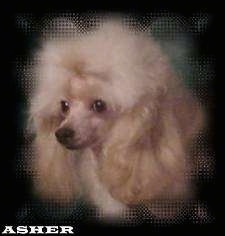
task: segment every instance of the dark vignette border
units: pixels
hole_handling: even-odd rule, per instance
[[[19,104],[23,98],[21,94],[21,89],[17,82],[12,63],[15,59],[17,54],[25,57],[28,52],[27,44],[26,40],[22,34],[16,30],[15,20],[17,13],[28,13],[32,12],[37,19],[42,17],[45,13],[52,12],[84,12],[93,11],[100,12],[109,11],[126,13],[131,12],[141,15],[147,12],[169,11],[177,13],[187,17],[194,12],[209,12],[212,16],[212,24],[206,35],[199,42],[199,50],[205,53],[214,54],[216,60],[215,67],[216,77],[212,88],[215,94],[216,94],[212,125],[214,130],[212,139],[216,154],[216,182],[211,186],[209,191],[214,191],[212,202],[216,213],[216,219],[213,224],[197,225],[193,225],[185,224],[160,228],[154,228],[144,224],[136,227],[128,228],[118,228],[93,224],[81,226],[81,234],[88,233],[97,233],[101,235],[110,233],[114,234],[119,233],[123,234],[132,232],[137,234],[150,232],[150,230],[156,233],[183,232],[198,232],[200,233],[211,232],[214,236],[219,228],[223,223],[222,209],[224,205],[222,190],[224,174],[222,138],[223,126],[222,122],[223,118],[222,79],[223,81],[223,59],[222,55],[224,38],[223,38],[225,18],[220,10],[219,6],[214,5],[210,6],[206,4],[194,4],[188,7],[175,5],[160,5],[149,4],[148,6],[139,4],[119,6],[104,6],[100,4],[74,4],[59,6],[41,5],[26,6],[22,4],[6,4],[2,9],[2,21],[3,25],[1,41],[3,49],[2,62],[3,60],[1,86],[1,99],[2,103],[1,112],[1,123],[3,130],[2,136],[1,163],[1,178],[2,182],[1,187],[1,204],[3,204],[1,227],[8,224],[17,225],[15,214],[18,208],[21,204],[29,195],[29,183],[25,181],[15,181],[15,175],[14,171],[15,167],[14,161],[17,154],[17,148],[20,142],[18,127]]]

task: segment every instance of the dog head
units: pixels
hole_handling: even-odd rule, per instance
[[[115,22],[105,24],[99,31],[81,38],[59,41],[52,41],[45,43],[39,55],[39,62],[36,68],[38,84],[31,106],[31,118],[33,118],[37,135],[36,147],[39,158],[38,169],[43,170],[42,178],[48,179],[58,182],[58,188],[65,196],[61,186],[67,181],[62,181],[65,174],[61,167],[65,162],[65,155],[72,156],[68,149],[73,150],[91,148],[101,152],[99,170],[99,177],[113,197],[127,204],[131,204],[159,197],[165,197],[167,193],[171,195],[183,194],[186,183],[184,176],[188,168],[186,150],[186,144],[193,138],[193,134],[198,131],[201,120],[201,112],[195,100],[177,78],[168,60],[154,40],[141,34],[134,34]],[[56,175],[49,179],[49,171],[53,162]],[[50,185],[43,188],[40,181],[42,191],[48,195]],[[73,178],[68,177],[68,186],[73,185]],[[58,163],[56,159],[56,148],[58,155]],[[69,171],[72,166],[67,163]],[[68,187],[68,193],[72,192]]]
[[[166,92],[168,81],[172,76],[166,57],[163,56],[158,46],[153,40],[141,35],[137,36],[127,31],[120,25],[107,23],[100,31],[81,40],[61,42],[52,42],[46,43],[40,54],[40,62],[37,68],[40,82],[34,100],[31,113],[35,120],[36,126],[45,132],[51,133],[55,135],[58,142],[68,149],[77,149],[99,145],[106,141],[108,135],[112,135],[111,130],[120,119],[132,114],[136,114],[136,117],[141,117],[140,120],[147,116],[149,121],[148,125],[151,124],[149,118],[154,116],[155,100]],[[132,124],[125,123],[123,126],[129,125],[132,129]]]

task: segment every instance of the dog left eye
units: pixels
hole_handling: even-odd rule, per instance
[[[61,109],[63,113],[67,113],[68,112],[70,107],[69,106],[69,102],[67,101],[63,101],[65,100],[61,101]]]
[[[92,103],[91,108],[93,110],[96,112],[100,113],[106,110],[107,107],[105,102],[99,99],[100,100],[96,100]]]

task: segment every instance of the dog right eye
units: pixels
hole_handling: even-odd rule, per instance
[[[91,106],[91,109],[96,112],[101,113],[106,110],[107,106],[106,108],[106,103],[103,101],[99,99],[97,100],[95,100]]]
[[[67,101],[62,100],[61,103],[61,109],[63,113],[67,113],[68,112],[70,107],[69,106],[69,102]]]

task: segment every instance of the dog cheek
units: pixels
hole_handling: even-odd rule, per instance
[[[39,130],[45,132],[43,133],[47,133],[54,132],[55,129],[60,126],[60,125],[63,120],[60,116],[56,114],[51,114],[53,115],[50,115],[46,117],[39,117],[41,118],[37,119],[37,122],[36,122],[39,128]]]
[[[106,120],[100,119],[97,119],[93,120],[92,124],[92,128],[94,131],[96,135],[96,136],[101,137],[105,136],[105,134],[107,134],[110,128],[109,122],[104,121]]]

